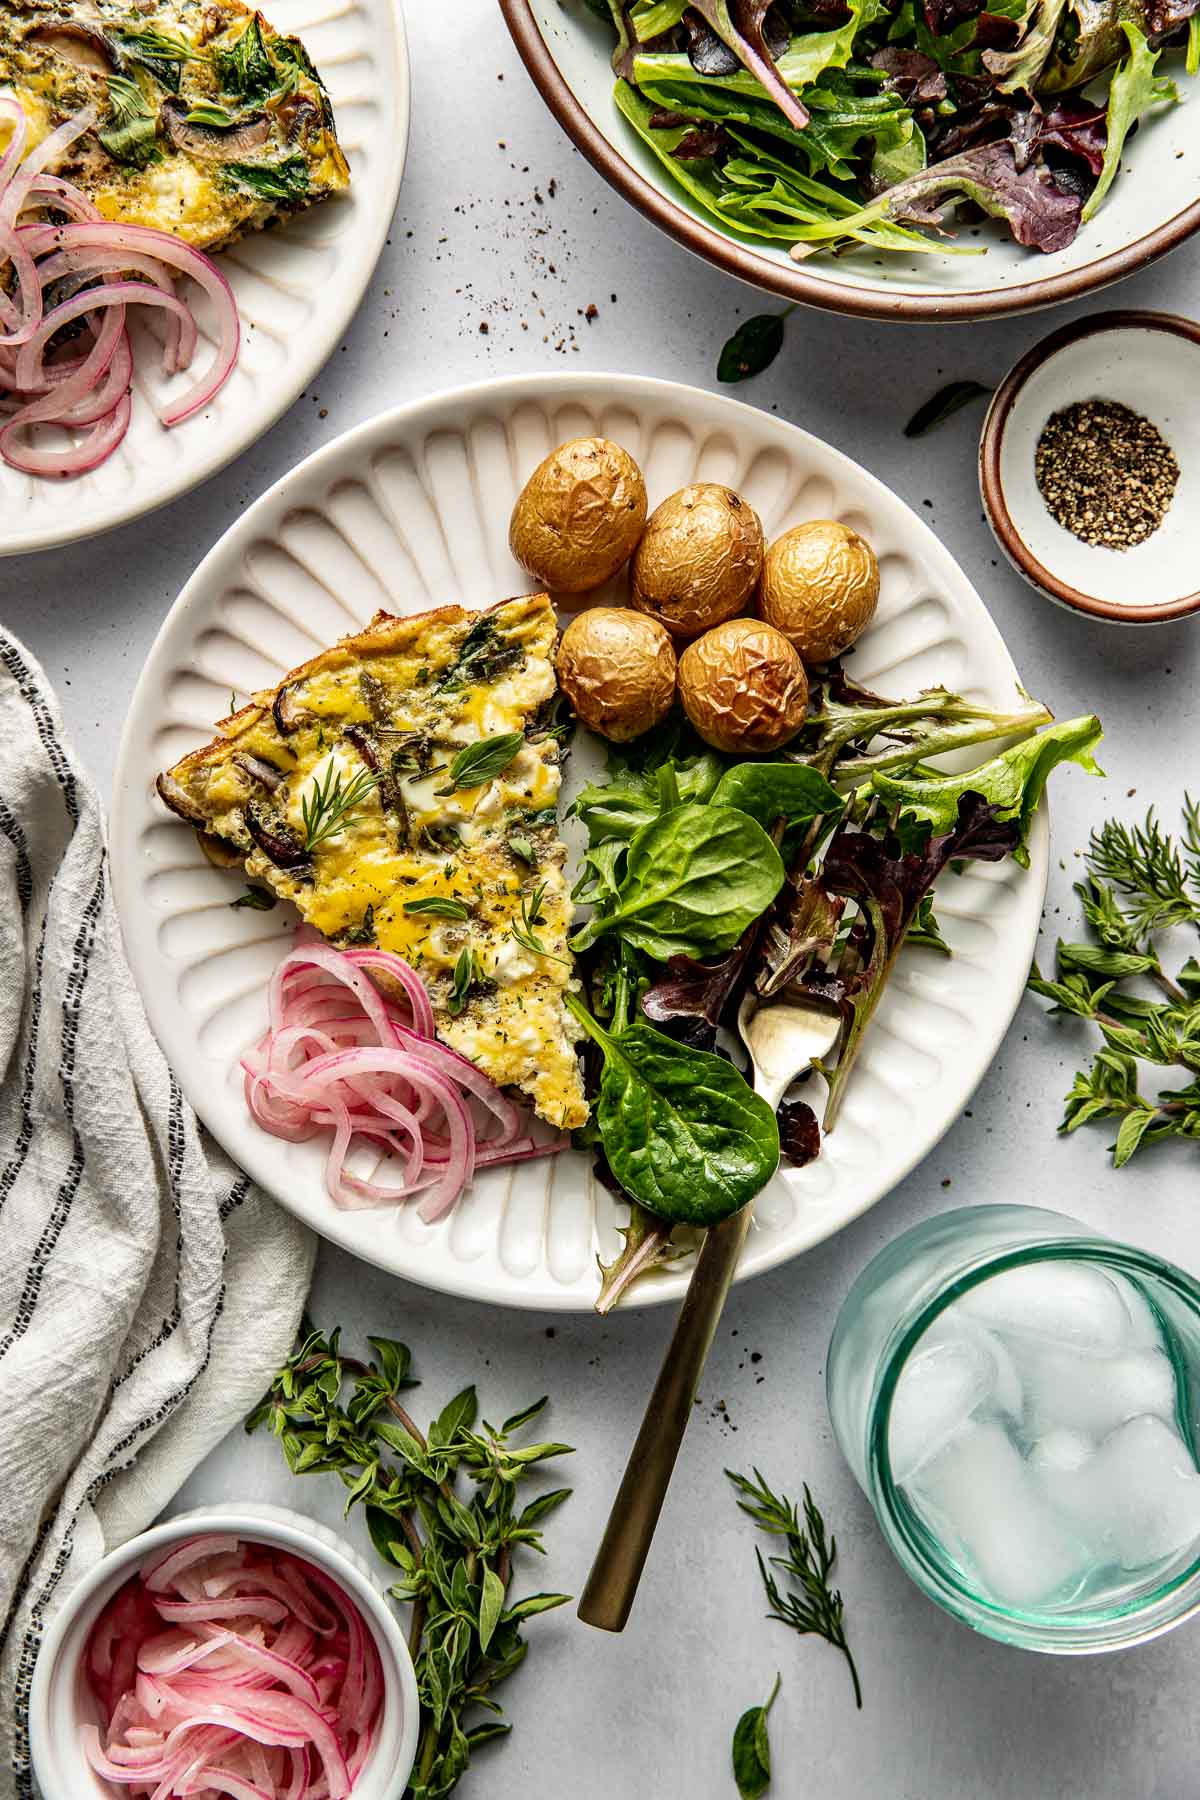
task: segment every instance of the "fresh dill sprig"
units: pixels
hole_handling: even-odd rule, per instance
[[[1184,795],[1185,843],[1192,859],[1189,867],[1173,836],[1163,832],[1151,807],[1142,825],[1129,825],[1111,818],[1092,834],[1086,859],[1095,876],[1110,883],[1125,897],[1130,921],[1140,935],[1181,924],[1200,925],[1200,823],[1196,803]]]
[[[850,1672],[857,1708],[862,1709],[862,1693],[857,1669],[845,1635],[842,1593],[832,1588],[829,1579],[837,1554],[836,1538],[828,1534],[825,1522],[806,1483],[803,1489],[803,1524],[794,1501],[772,1492],[758,1468],[753,1469],[754,1480],[731,1470],[724,1471],[739,1494],[738,1505],[766,1535],[783,1538],[787,1554],[765,1558],[756,1548],[756,1556],[770,1608],[769,1616],[802,1634],[816,1634],[844,1655]],[[776,1569],[788,1580],[786,1591],[779,1585]]]
[[[1200,1139],[1200,963],[1192,956],[1172,977],[1164,967],[1153,934],[1189,924],[1200,928],[1200,806],[1184,796],[1182,845],[1161,829],[1152,808],[1140,826],[1109,819],[1092,836],[1086,858],[1088,877],[1075,887],[1095,942],[1057,943],[1055,979],[1046,979],[1035,962],[1029,980],[1030,989],[1052,1003],[1052,1012],[1092,1020],[1105,1040],[1087,1069],[1076,1072],[1059,1130],[1069,1133],[1094,1120],[1116,1122],[1117,1136],[1111,1147],[1115,1167],[1121,1167],[1144,1145],[1170,1137]],[[1152,1099],[1139,1090],[1139,1063],[1181,1068],[1191,1079],[1181,1087],[1160,1090]],[[1152,983],[1164,997],[1156,1002],[1138,989],[1137,982]]]
[[[519,919],[510,925],[510,933],[516,942],[532,954],[569,965],[569,959],[551,952],[537,933],[537,928],[546,923],[543,905],[547,885],[542,881],[531,891],[521,896]]]
[[[344,783],[340,769],[331,761],[322,780],[318,778],[311,791],[302,797],[302,813],[305,831],[305,848],[311,851],[341,830],[349,817],[376,787],[377,777],[372,771],[363,769]]]

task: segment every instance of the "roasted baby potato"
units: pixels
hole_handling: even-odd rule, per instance
[[[626,608],[594,607],[579,614],[565,630],[557,655],[556,670],[560,687],[582,723],[611,741],[627,742],[662,721],[674,702],[677,660],[670,635],[657,621]]]
[[[741,618],[721,623],[687,647],[679,661],[678,688],[684,711],[699,735],[714,748],[730,754],[770,753],[793,739],[805,720],[809,686],[799,655],[787,639],[771,625],[760,620]]]
[[[857,533],[837,521],[815,519],[789,529],[766,550],[757,605],[761,616],[789,639],[806,665],[821,664],[844,653],[857,639],[872,619],[878,599],[880,582],[878,562],[870,545]]]
[[[690,639],[745,610],[760,574],[763,555],[763,532],[757,513],[740,495],[720,484],[704,483],[685,486],[654,510],[635,552],[631,568],[631,596],[634,606],[660,621],[677,638]]]
[[[607,439],[592,437],[573,440],[558,447],[536,468],[516,501],[510,524],[509,543],[515,559],[553,593],[570,594],[588,592],[613,576],[630,557],[646,522],[647,501],[644,480],[636,463],[622,447]]]

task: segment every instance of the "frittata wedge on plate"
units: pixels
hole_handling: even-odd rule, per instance
[[[537,593],[473,613],[455,605],[406,619],[380,613],[366,630],[325,651],[219,724],[217,737],[158,778],[165,804],[198,828],[215,859],[243,865],[249,878],[294,903],[304,918],[334,944],[373,942],[402,956],[420,972],[430,992],[440,1035],[499,1085],[519,1088],[550,1124],[573,1129],[588,1116],[572,1026],[562,1000],[572,969],[566,942],[572,914],[556,817],[561,752],[552,728],[556,623],[549,596]]]
[[[162,229],[202,249],[213,250],[348,187],[350,180],[327,93],[301,41],[278,35],[262,16],[234,0],[0,0],[0,87],[11,89],[29,117],[33,144],[88,105],[96,110],[96,125],[73,145],[56,171],[83,189],[105,219]]]

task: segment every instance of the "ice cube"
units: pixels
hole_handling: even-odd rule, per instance
[[[997,1410],[1016,1420],[1021,1419],[1024,1408],[1024,1396],[1022,1378],[1016,1361],[1011,1351],[997,1335],[982,1325],[974,1324],[975,1339],[989,1356],[993,1367],[994,1376],[991,1400]]]
[[[903,1367],[893,1400],[889,1428],[889,1456],[896,1482],[903,1484],[946,1445],[990,1394],[995,1382],[995,1369],[985,1349],[971,1335],[946,1335],[942,1331],[922,1341]]]
[[[1134,1278],[1114,1273],[1108,1277],[1118,1289],[1131,1321],[1130,1346],[1141,1349],[1162,1348],[1163,1333],[1157,1316],[1142,1285]]]
[[[1066,1429],[1057,1429],[1049,1432],[1033,1444],[1028,1460],[1032,1467],[1039,1470],[1074,1471],[1082,1467],[1092,1455],[1096,1447],[1093,1441],[1077,1432]]]
[[[998,1274],[975,1287],[959,1302],[966,1313],[1010,1339],[1030,1338],[1062,1344],[1084,1354],[1115,1355],[1125,1347],[1132,1334],[1132,1322],[1119,1290],[1104,1272],[1090,1267],[1046,1259]]]
[[[1076,1529],[1054,1507],[1003,1428],[995,1422],[969,1423],[938,1455],[924,1466],[909,1496],[944,1542],[974,1571],[983,1591],[1005,1606],[1036,1612],[1065,1604],[1078,1592],[1090,1568],[1089,1549]]]
[[[1176,1390],[1175,1368],[1160,1348],[1136,1351],[1110,1359],[1027,1342],[1016,1354],[1024,1379],[1027,1408],[1026,1427],[1030,1437],[1039,1438],[1062,1427],[1099,1441],[1128,1420],[1144,1415],[1155,1415],[1170,1423],[1175,1418]]]
[[[1077,1527],[1092,1540],[1099,1562],[1115,1563],[1128,1571],[1146,1567],[1190,1549],[1200,1538],[1200,1476],[1187,1446],[1176,1430],[1159,1418],[1149,1416],[1132,1419],[1117,1428],[1083,1467],[1054,1481],[1054,1497],[1069,1510]]]

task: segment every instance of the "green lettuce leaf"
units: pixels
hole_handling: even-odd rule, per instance
[[[1179,93],[1173,81],[1156,77],[1156,68],[1161,52],[1150,48],[1146,36],[1132,24],[1123,23],[1130,53],[1113,74],[1109,92],[1107,114],[1107,142],[1103,168],[1095,188],[1084,206],[1083,221],[1089,220],[1101,205],[1119,171],[1121,158],[1129,131],[1145,112],[1156,105],[1179,102]]]
[[[923,837],[925,826],[935,839],[953,830],[959,817],[959,803],[967,793],[978,794],[997,810],[997,819],[1017,819],[1021,837],[1014,853],[1021,865],[1028,866],[1028,831],[1050,773],[1057,764],[1072,760],[1090,774],[1101,775],[1092,753],[1103,735],[1099,720],[1092,714],[1051,726],[972,770],[959,774],[912,773],[900,775],[876,772],[858,793],[878,795],[889,810],[899,809],[901,838],[913,838],[912,820]]]

